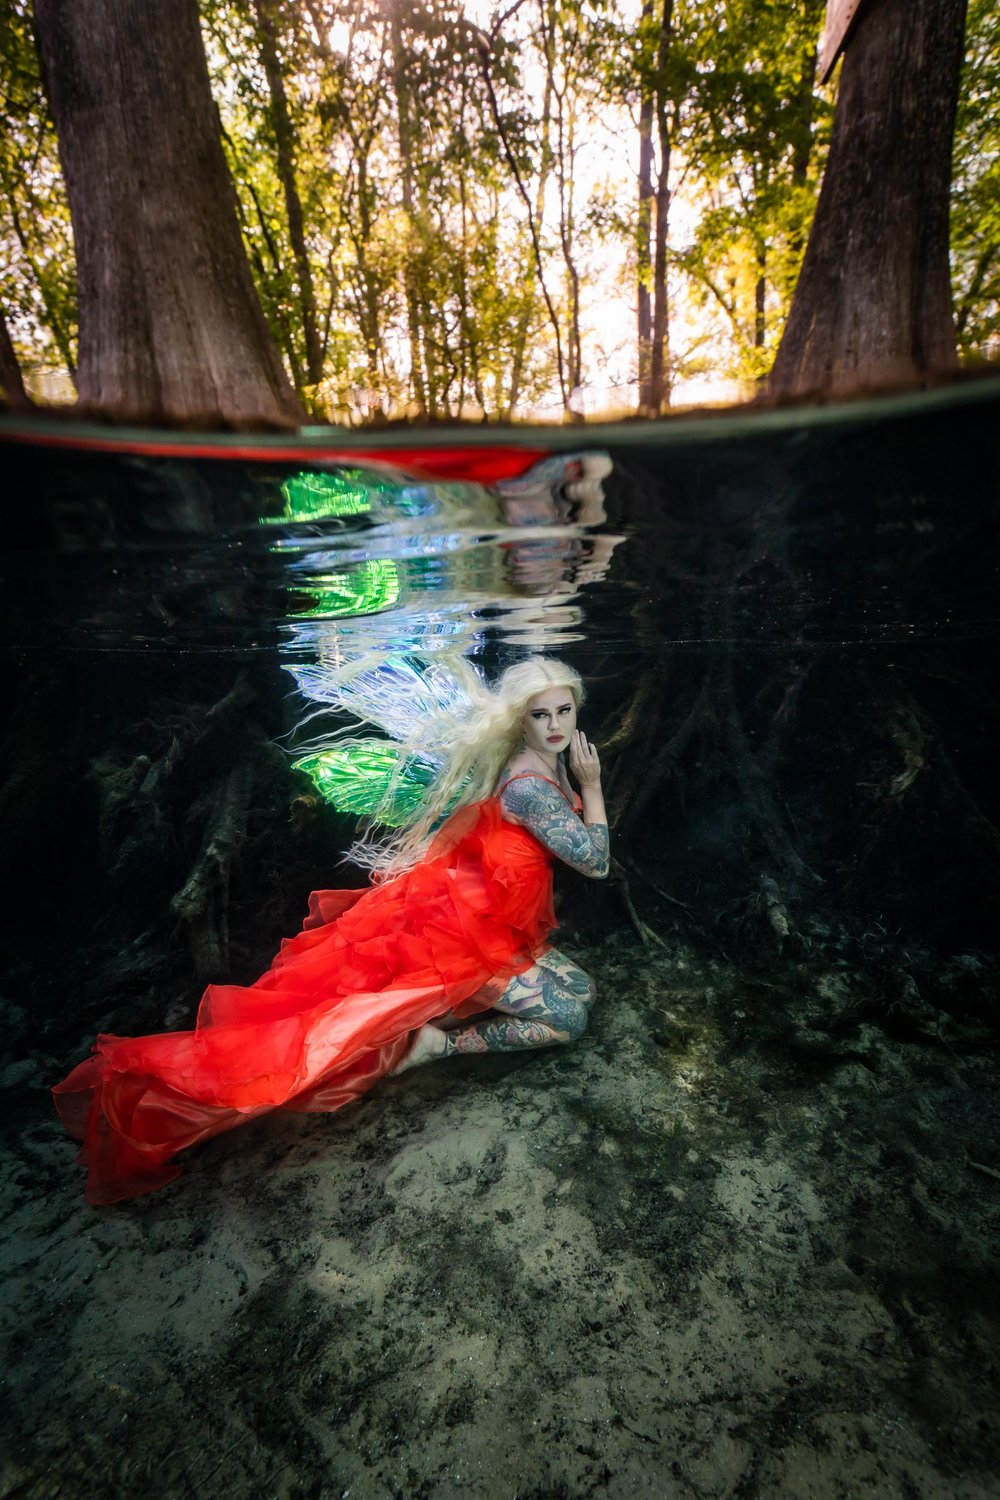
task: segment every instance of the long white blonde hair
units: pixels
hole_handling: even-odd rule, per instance
[[[463,658],[450,663],[450,670],[460,678],[462,706],[442,707],[424,716],[416,731],[400,747],[401,767],[409,760],[431,756],[441,766],[411,820],[386,837],[378,837],[378,810],[373,814],[372,827],[349,851],[349,858],[372,871],[381,880],[391,879],[417,863],[443,818],[451,811],[489,796],[496,788],[502,771],[521,744],[523,717],[530,699],[551,688],[565,689],[579,708],[585,693],[580,675],[566,664],[552,658],[534,657],[508,668],[491,688]]]

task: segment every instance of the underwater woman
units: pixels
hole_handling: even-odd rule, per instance
[[[99,1205],[149,1192],[177,1176],[176,1153],[270,1110],[333,1111],[358,1098],[381,1078],[435,1058],[557,1045],[582,1035],[594,988],[582,969],[552,947],[552,863],[556,859],[593,878],[608,874],[609,836],[596,750],[576,724],[583,686],[575,670],[555,660],[536,657],[510,668],[491,690],[465,662],[453,663],[456,691],[421,717],[399,759],[433,756],[438,773],[410,820],[380,842],[368,837],[350,852],[374,877],[367,890],[312,892],[303,931],[285,942],[270,968],[252,986],[210,985],[202,998],[194,1030],[130,1038],[99,1036],[92,1055],[53,1090],[57,1108],[88,1166],[87,1199]]]

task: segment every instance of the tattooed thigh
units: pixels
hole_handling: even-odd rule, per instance
[[[495,1004],[495,1009],[525,1020],[541,1021],[551,1028],[559,1040],[575,1040],[585,1032],[587,1021],[587,1005],[580,994],[571,993],[556,973],[540,964],[536,964],[510,981],[503,995]]]
[[[551,949],[539,959],[539,964],[554,973],[565,991],[588,1006],[592,1003],[596,992],[595,983],[587,973],[558,949]]]

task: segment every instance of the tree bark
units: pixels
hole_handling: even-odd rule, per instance
[[[27,410],[33,408],[33,403],[24,385],[22,373],[2,309],[0,307],[0,401],[5,401],[9,407],[15,410]]]
[[[844,59],[830,151],[817,211],[786,327],[769,381],[770,393],[785,396],[909,383],[953,371],[957,358],[949,272],[949,203],[952,145],[963,48],[966,0],[870,0],[860,14]]]
[[[239,427],[295,425],[303,416],[257,300],[239,230],[235,193],[221,146],[218,116],[212,98],[195,0],[36,0],[37,33],[59,144],[76,241],[79,309],[78,391],[82,408],[122,420]]]

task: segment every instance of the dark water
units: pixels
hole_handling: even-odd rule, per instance
[[[198,798],[221,796],[244,748],[252,782],[243,792],[271,841],[248,871],[288,871],[289,884],[347,841],[366,799],[363,768],[343,766],[337,807],[313,809],[315,847],[308,846],[309,799],[332,791],[313,762],[295,772],[311,743],[346,723],[350,706],[366,732],[377,740],[395,731],[390,717],[365,729],[370,697],[350,695],[351,676],[381,663],[397,663],[400,733],[419,713],[420,675],[447,696],[449,662],[471,659],[487,676],[539,650],[568,659],[589,682],[588,730],[604,747],[621,866],[658,887],[668,907],[726,934],[782,936],[818,912],[886,930],[919,932],[953,948],[988,943],[997,917],[998,394],[993,386],[804,414],[766,415],[530,436],[536,454],[510,461],[515,476],[491,486],[427,478],[394,467],[393,442],[372,460],[190,457],[78,451],[31,443],[31,431],[7,434],[3,634],[11,716],[6,744],[7,855],[79,914],[82,923],[107,922],[109,896],[133,909],[127,925],[172,900],[207,833]],[[451,470],[468,435],[422,435],[424,471]],[[228,704],[210,753],[200,720]],[[16,931],[32,932],[38,908],[14,914]]]
[[[130,452],[58,446],[73,429],[0,425],[4,478],[1,820],[4,862],[0,1190],[1,1494],[25,1497],[483,1497],[920,1497],[975,1500],[997,1494],[999,1140],[996,1080],[1000,826],[997,544],[1000,390],[987,386],[837,410],[538,434],[496,485],[458,480],[455,461],[483,463],[494,435],[408,433],[333,460],[316,440],[198,457],[196,441],[146,434]],[[598,980],[592,1028],[573,1048],[414,1070],[336,1117],[274,1116],[193,1151],[183,1179],[155,1196],[96,1214],[83,1204],[71,1147],[52,1116],[47,1090],[103,1032],[185,1027],[206,979],[252,980],[301,920],[308,890],[353,880],[337,863],[378,780],[378,753],[326,768],[308,757],[352,707],[381,754],[464,656],[489,676],[535,650],[565,657],[589,684],[585,724],[604,757],[616,867],[604,885],[560,873],[562,943]]]

